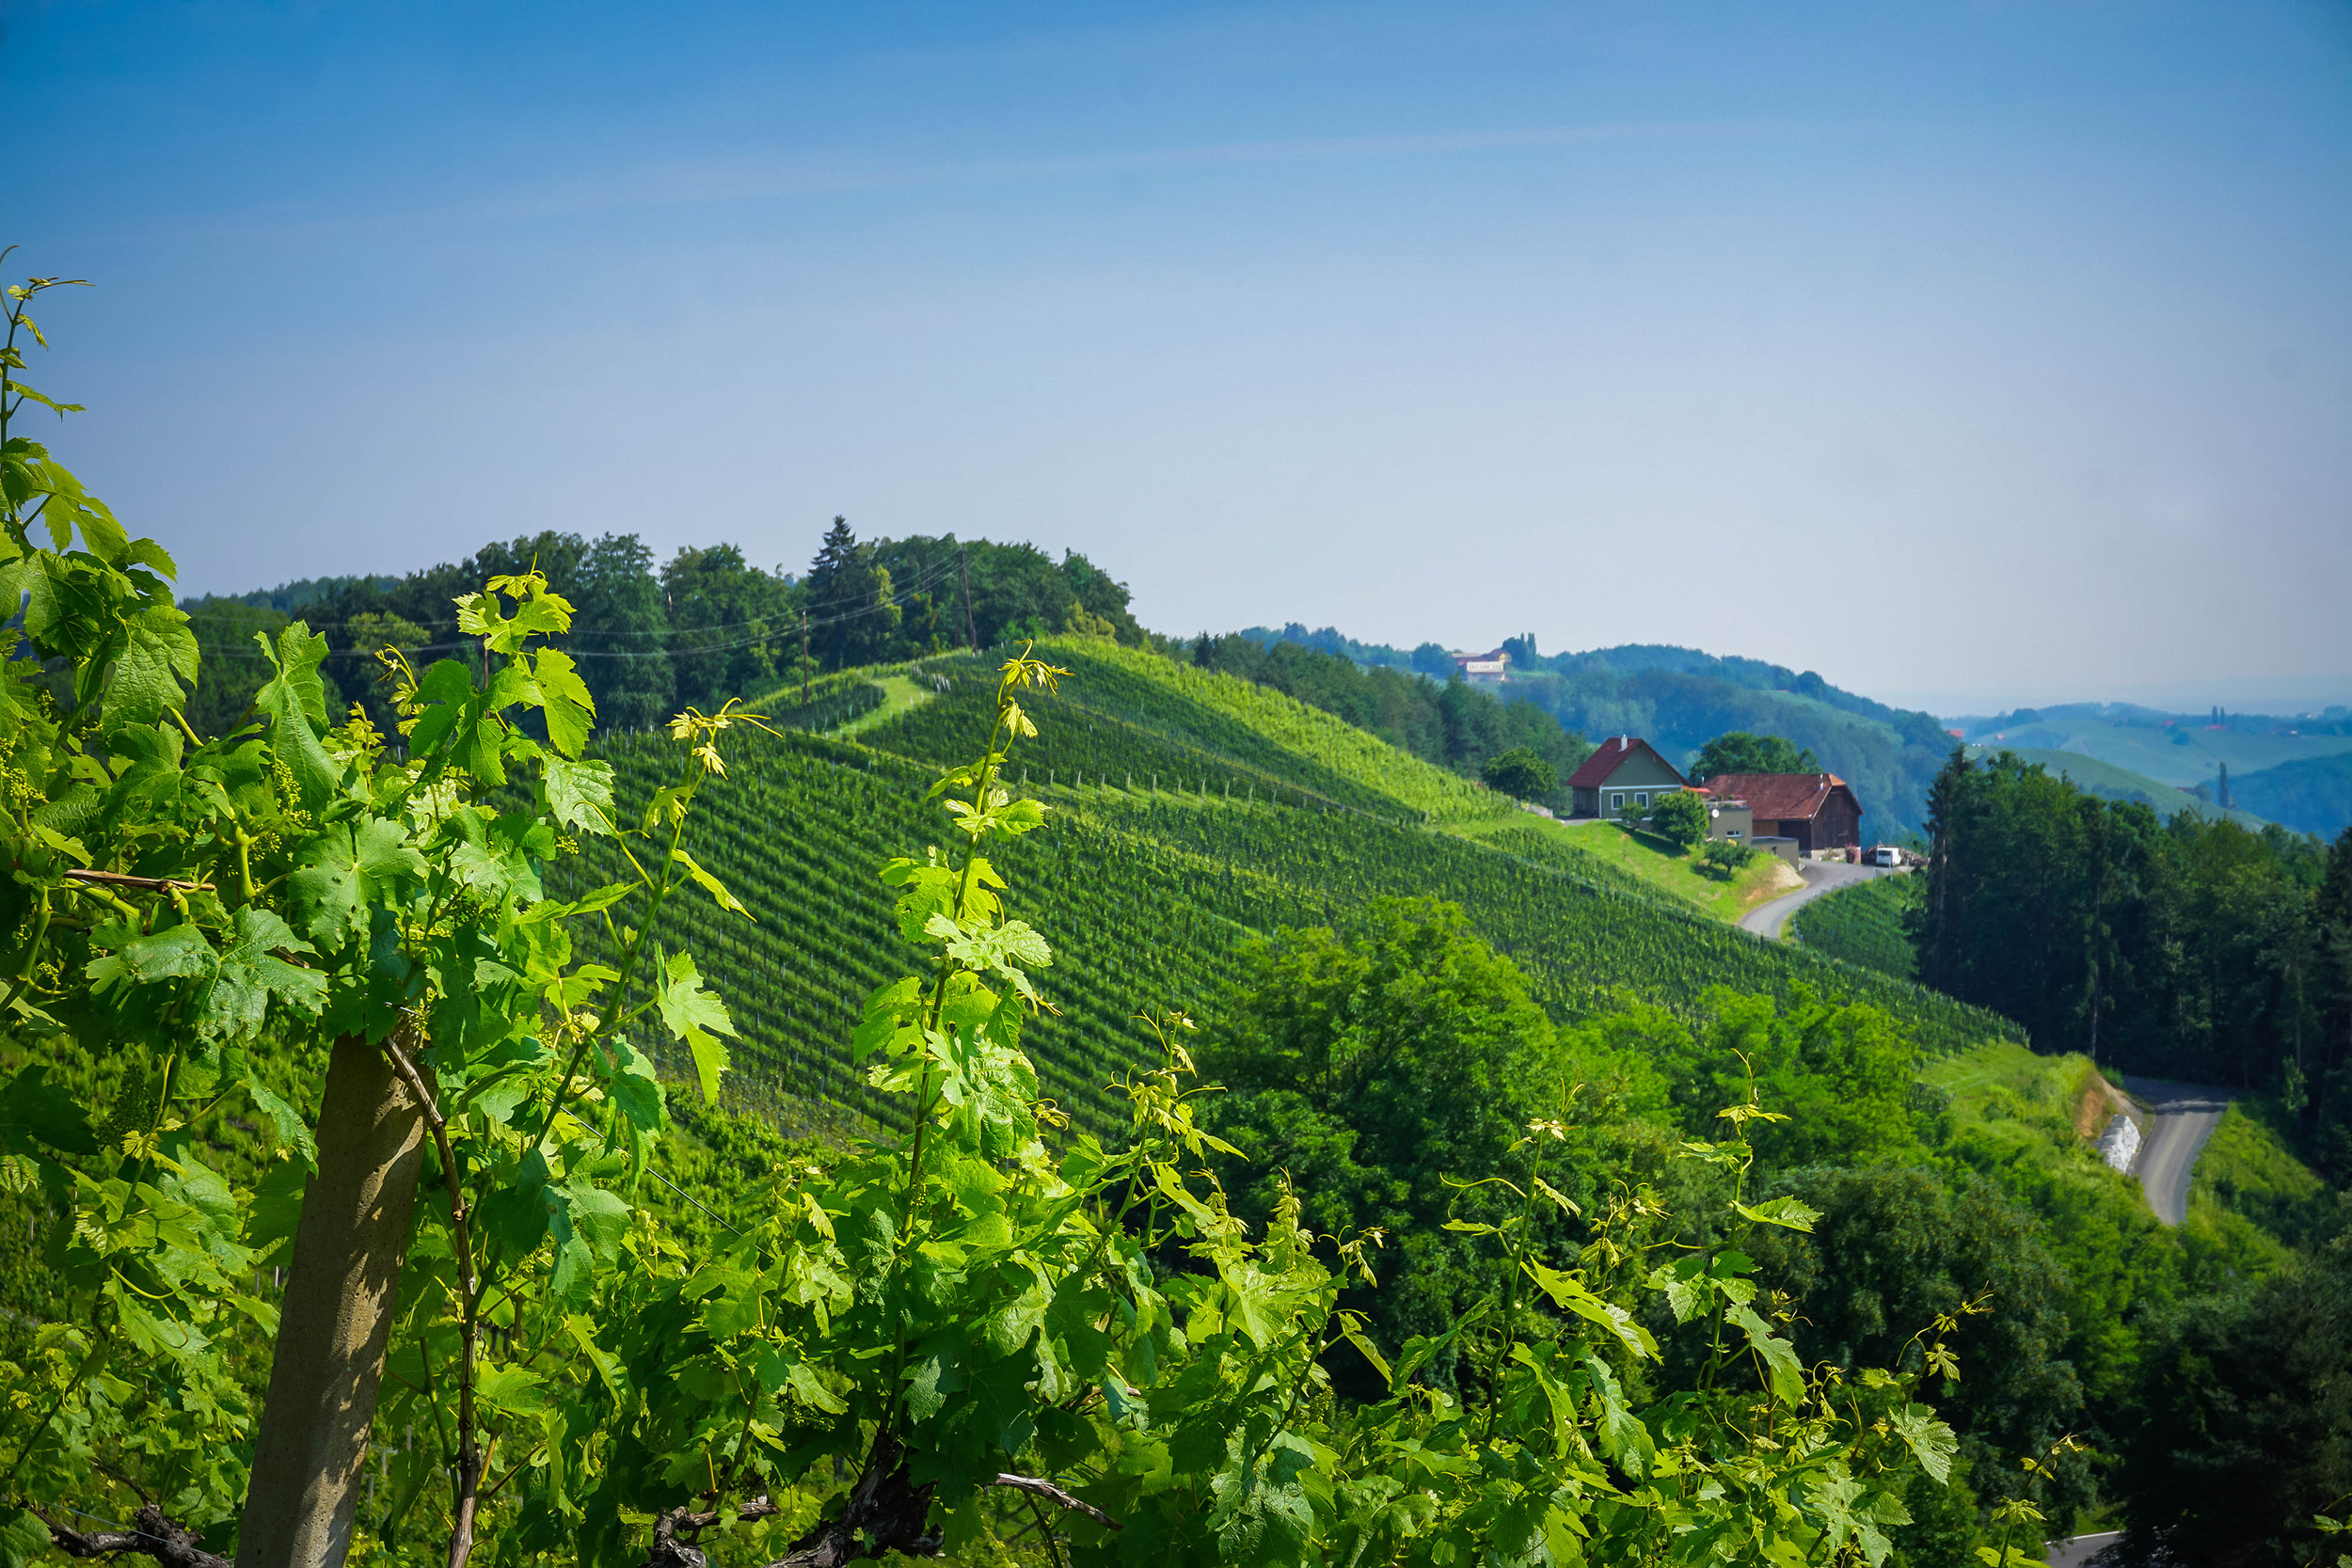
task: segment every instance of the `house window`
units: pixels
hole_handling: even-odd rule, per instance
[[[1613,810],[1622,810],[1626,803],[1626,796],[1621,792],[1612,793],[1611,803]]]
[[[1645,791],[1636,793],[1635,800],[1637,807],[1645,808],[1649,803],[1649,794]]]
[[[1741,832],[1736,828],[1725,830],[1725,838],[1736,839],[1742,836]]]

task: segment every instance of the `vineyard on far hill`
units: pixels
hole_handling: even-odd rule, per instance
[[[1457,822],[1506,816],[1516,809],[1510,800],[1289,696],[1151,654],[1098,641],[1057,640],[1040,644],[1040,653],[1073,671],[1058,695],[1039,695],[1030,705],[1041,733],[1016,756],[1015,770],[1035,784],[1056,785],[1075,781],[1148,788],[1155,775],[1164,786],[1205,787],[1239,800],[1312,800],[1397,818]],[[944,697],[884,725],[869,738],[878,747],[942,768],[964,757],[985,732],[994,678],[976,661],[960,657],[929,666],[954,676]]]
[[[1913,877],[1884,877],[1865,881],[1808,902],[1798,909],[1792,918],[1797,942],[1812,951],[1910,982],[1916,974],[1916,959],[1902,916],[1916,898],[1922,883]]]
[[[1939,1055],[2013,1030],[2000,1018],[1802,949],[1763,943],[1671,903],[1541,832],[1492,825],[1508,803],[1308,707],[1149,656],[1052,648],[1077,673],[1033,707],[1041,734],[1015,752],[1011,780],[1057,809],[1052,830],[1008,846],[997,857],[1015,915],[1051,899],[1057,947],[1044,988],[1061,1012],[1035,1020],[1025,1040],[1048,1091],[1086,1122],[1108,1106],[1104,1088],[1143,1053],[1134,1015],[1172,1005],[1210,1018],[1242,942],[1282,927],[1343,923],[1370,897],[1427,895],[1460,903],[1483,934],[1526,971],[1537,998],[1564,1022],[1606,1007],[1620,989],[1688,1012],[1711,985],[1784,993],[1794,983],[1881,1006],[1907,1023],[1923,1053]],[[754,913],[749,927],[697,897],[664,913],[663,940],[693,951],[739,1027],[730,1090],[791,1131],[819,1129],[845,1112],[887,1122],[898,1114],[850,1058],[848,1037],[866,992],[902,970],[905,955],[876,865],[938,840],[945,819],[924,795],[939,768],[973,752],[985,735],[982,667],[967,657],[926,662],[946,689],[850,741],[734,731],[728,778],[704,796],[708,833],[695,852]],[[624,806],[637,810],[675,767],[673,749],[650,735],[606,741]],[[1441,825],[1484,819],[1476,839]]]

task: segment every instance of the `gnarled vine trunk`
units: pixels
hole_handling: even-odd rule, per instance
[[[319,1165],[304,1196],[236,1556],[237,1568],[340,1568],[347,1553],[418,1185],[425,1137],[421,1108],[380,1048],[358,1037],[343,1037],[332,1048],[317,1136]]]

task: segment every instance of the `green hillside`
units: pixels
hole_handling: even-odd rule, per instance
[[[1646,737],[1678,766],[1686,765],[1709,739],[1732,730],[1782,736],[1815,753],[1853,787],[1866,811],[1865,832],[1877,839],[1899,840],[1925,824],[1927,788],[1952,744],[1940,720],[1923,712],[1899,710],[1834,686],[1813,672],[1799,673],[1770,662],[1665,645],[1632,644],[1544,657],[1522,637],[1503,644],[1511,657],[1510,678],[1497,695],[1534,704],[1588,738],[1628,733]],[[1312,633],[1295,624],[1279,632],[1261,627],[1241,634],[1263,641],[1293,641],[1370,664],[1414,669],[1441,677],[1453,667],[1444,651],[1431,643],[1412,652],[1355,641],[1327,627]]]
[[[2352,751],[2332,755],[2299,759],[2231,778],[2232,798],[2235,803],[2292,829],[2331,838],[2352,825]]]
[[[2109,800],[2138,801],[2149,805],[2164,817],[2182,810],[2194,810],[2209,817],[2225,816],[2252,831],[2260,831],[2266,818],[2243,808],[2223,813],[2190,792],[2100,758],[2077,752],[2001,744],[1969,747],[1970,755],[1978,759],[2000,751],[2010,751],[2029,762],[2042,765],[2053,774],[2065,777],[2085,792]],[[2233,800],[2241,794],[2234,777],[2232,784]]]
[[[2222,764],[2230,768],[2234,791],[2238,777],[2293,761],[2352,753],[2352,734],[2282,734],[2282,728],[2210,728],[2187,722],[2168,723],[2153,718],[2088,717],[2039,718],[2006,725],[1995,734],[1971,734],[1971,741],[2012,748],[2068,752],[2106,762],[2180,789],[2212,782]]]
[[[1483,935],[1522,965],[1546,1009],[1564,1021],[1598,1011],[1620,986],[1688,1011],[1712,985],[1782,993],[1798,982],[1878,1004],[1906,1022],[1923,1050],[1936,1055],[2015,1033],[2006,1022],[1932,992],[1808,952],[1761,943],[1574,847],[1573,835],[1524,816],[1497,795],[1391,748],[1328,715],[1234,679],[1093,640],[1049,642],[1043,651],[1073,671],[1060,692],[1031,705],[1040,732],[1014,767],[1021,787],[1061,812],[1056,831],[1021,841],[1000,858],[1017,895],[1051,898],[1058,947],[1047,988],[1062,1014],[1040,1020],[1025,1037],[1050,1092],[1083,1117],[1100,1107],[1102,1086],[1138,1054],[1134,1014],[1160,1005],[1209,1010],[1249,932],[1343,921],[1374,895],[1434,895],[1460,902]],[[704,860],[755,915],[749,928],[703,902],[672,909],[664,935],[694,952],[742,1028],[732,1090],[794,1131],[818,1126],[845,1108],[886,1120],[894,1110],[866,1090],[846,1050],[854,1007],[902,961],[884,890],[867,869],[891,853],[921,852],[942,823],[924,793],[939,768],[970,753],[985,732],[993,673],[967,657],[928,660],[914,679],[930,694],[847,741],[802,733],[732,739],[730,777],[705,799],[721,829]],[[626,801],[643,801],[674,766],[666,741],[625,735],[605,743]]]

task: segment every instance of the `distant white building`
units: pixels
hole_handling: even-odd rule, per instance
[[[1509,655],[1500,648],[1477,654],[1455,652],[1451,655],[1464,680],[1473,683],[1500,684],[1505,682]]]

